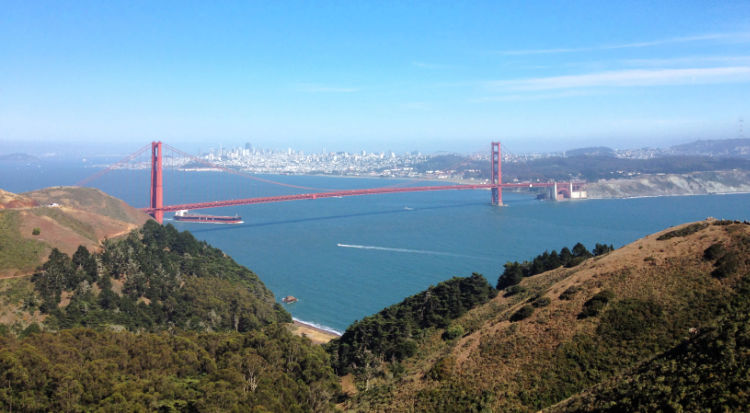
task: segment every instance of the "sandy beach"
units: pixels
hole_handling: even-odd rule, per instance
[[[339,335],[329,331],[318,328],[309,324],[308,324],[295,320],[289,326],[291,332],[296,335],[309,338],[314,344],[324,344],[335,338],[339,337]]]

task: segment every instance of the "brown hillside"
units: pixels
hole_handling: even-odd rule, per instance
[[[37,202],[30,198],[24,196],[9,192],[0,189],[0,210],[5,209],[23,208],[37,206]]]
[[[691,328],[699,328],[714,319],[722,310],[722,303],[732,296],[738,279],[750,266],[750,225],[710,220],[673,228],[646,237],[603,256],[590,259],[574,268],[561,268],[524,279],[520,285],[526,291],[506,297],[502,292],[492,301],[469,312],[455,323],[461,325],[468,334],[452,342],[440,339],[442,329],[424,340],[417,355],[405,364],[407,372],[399,379],[384,376],[373,389],[354,398],[349,407],[354,410],[389,411],[450,411],[458,406],[488,407],[495,411],[536,411],[618,374],[622,371],[671,347],[688,337]],[[710,245],[721,243],[730,255],[739,257],[738,266],[731,274],[721,278],[712,275],[717,263],[704,257],[704,252]],[[580,315],[589,300],[602,291],[612,296],[598,314],[584,318]],[[520,308],[549,297],[549,305],[539,305],[528,318],[513,322],[510,317]],[[678,235],[663,237],[676,230]]]
[[[0,241],[0,268],[0,278],[28,275],[46,258],[52,248],[56,248],[68,254],[72,254],[80,244],[93,251],[97,250],[104,239],[123,235],[140,226],[149,219],[148,215],[96,189],[72,187],[56,187],[29,192],[22,195],[18,195],[3,191],[0,197],[16,202],[25,200],[24,206],[4,209],[0,211],[3,231]]]

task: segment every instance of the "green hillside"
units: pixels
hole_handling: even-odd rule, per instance
[[[70,257],[54,248],[48,259],[32,277],[36,294],[25,299],[25,307],[32,312],[38,309],[48,316],[44,326],[51,329],[91,326],[116,325],[135,331],[140,330],[156,331],[176,327],[182,329],[201,331],[249,331],[270,323],[291,321],[289,314],[275,301],[274,297],[253,272],[239,265],[221,251],[197,240],[189,232],[178,232],[172,225],[162,226],[149,220],[141,229],[118,241],[105,241],[102,252],[93,254],[82,246]]]
[[[519,284],[509,285],[496,297],[415,341],[414,355],[400,360],[384,359],[369,368],[377,373],[366,377],[356,376],[359,392],[347,401],[346,408],[353,411],[535,411],[548,407],[602,383],[618,383],[618,378],[645,362],[679,348],[690,336],[691,331],[704,331],[741,308],[732,303],[748,301],[747,281],[750,265],[750,224],[726,221],[707,221],[683,226],[650,236],[622,248],[586,260],[571,268],[561,267],[521,278]],[[739,364],[746,363],[746,353],[740,347],[724,352]],[[731,403],[748,402],[748,392],[728,390],[734,395]],[[671,376],[674,392],[686,392],[692,389]],[[608,406],[610,393],[602,393],[599,406]],[[744,382],[729,377],[726,383],[741,386]],[[729,367],[714,366],[718,375]],[[701,396],[691,406],[700,405]],[[660,390],[661,380],[653,387]]]
[[[31,276],[0,280],[0,411],[319,411],[539,411],[742,410],[748,403],[748,321],[750,305],[750,224],[741,222],[708,220],[674,227],[616,250],[598,243],[590,253],[582,244],[507,263],[498,278],[489,280],[478,274],[450,279],[352,324],[341,337],[322,347],[289,333],[290,318],[257,276],[218,250],[186,233],[150,220],[137,229],[91,248],[65,244],[66,238],[95,242],[112,217],[105,217],[99,225],[79,220],[80,209],[36,206],[2,212],[4,259],[30,260],[24,251],[38,244],[47,246],[48,255]],[[66,251],[38,242],[14,242],[29,224],[14,214],[56,223],[41,230]]]
[[[716,322],[716,326],[709,326],[702,331],[694,330],[696,336],[629,371],[592,389],[563,402],[546,411],[554,412],[686,411],[743,411],[747,408],[750,397],[750,291],[745,284],[742,295],[732,302],[730,311]]]

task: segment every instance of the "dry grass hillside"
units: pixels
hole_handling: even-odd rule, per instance
[[[536,411],[620,374],[624,371],[679,344],[727,311],[725,303],[737,294],[736,287],[750,267],[750,225],[744,223],[708,220],[669,229],[644,238],[605,255],[589,259],[574,268],[560,268],[523,279],[515,294],[503,291],[489,303],[476,308],[454,322],[466,332],[462,337],[446,341],[440,329],[421,341],[418,353],[395,368],[391,365],[381,367],[379,377],[369,389],[348,400],[347,408],[356,411]],[[706,252],[710,246],[714,251],[713,255]]]
[[[7,209],[30,207],[36,206],[38,204],[32,199],[24,196],[9,192],[0,189],[0,210]]]
[[[96,189],[73,187],[56,187],[34,191],[19,195],[4,191],[0,192],[0,264],[0,278],[16,277],[30,274],[47,256],[52,248],[57,248],[68,254],[72,254],[80,244],[92,250],[97,250],[103,240],[125,234],[145,223],[149,217],[144,213]]]

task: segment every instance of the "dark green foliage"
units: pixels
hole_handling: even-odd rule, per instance
[[[21,339],[0,337],[0,411],[274,411],[295,412],[332,410],[331,400],[340,390],[325,352],[305,339],[293,336],[282,325],[273,325],[249,333],[175,334],[132,333],[80,328],[53,333],[35,333]]]
[[[532,302],[532,306],[536,308],[546,307],[547,306],[551,303],[551,299],[548,297],[542,297],[538,298]]]
[[[715,243],[706,249],[703,256],[705,260],[710,261],[716,260],[726,253],[726,249],[722,243]]]
[[[588,251],[584,245],[579,242],[573,247],[572,252],[575,257],[579,257],[588,258],[592,256],[592,254]]]
[[[508,297],[525,292],[526,290],[527,289],[519,285],[512,285],[514,286],[509,287],[504,290],[504,297]]]
[[[51,252],[48,259],[33,276],[32,279],[43,303],[40,308],[44,312],[50,312],[56,309],[61,299],[62,291],[74,288],[78,283],[70,258],[55,247]]]
[[[707,227],[709,224],[701,222],[688,225],[677,230],[674,230],[663,234],[656,239],[659,240],[667,240],[676,237],[682,237],[690,235],[699,231]]]
[[[725,254],[717,260],[714,271],[712,272],[712,276],[719,278],[724,278],[736,273],[739,268],[740,264],[740,258],[736,252],[730,252]]]
[[[564,291],[560,294],[559,298],[562,300],[572,300],[572,299],[579,290],[580,292],[580,287],[574,286],[570,286]]]
[[[612,303],[609,309],[602,315],[600,324],[597,329],[597,334],[608,340],[631,341],[636,339],[642,334],[654,328],[663,328],[664,320],[662,307],[656,303],[649,301],[645,301],[634,299],[628,299]]]
[[[598,293],[584,303],[583,308],[581,312],[578,316],[579,320],[580,319],[596,316],[607,304],[615,295],[609,290],[605,290]]]
[[[423,390],[418,393],[415,402],[414,411],[421,412],[447,413],[464,412],[469,412],[476,413],[493,411],[492,406],[496,399],[495,395],[491,392],[487,391],[482,391],[473,386],[449,381],[436,388]]]
[[[40,228],[36,227],[32,229],[32,235],[36,236],[40,235],[41,231]]]
[[[510,321],[513,322],[519,321],[525,319],[529,317],[534,313],[535,307],[531,305],[524,305],[520,309],[510,316]]]
[[[153,221],[148,221],[139,232],[133,232],[125,239],[117,242],[107,241],[101,254],[91,254],[85,247],[79,247],[71,259],[57,250],[53,250],[48,260],[32,278],[42,301],[41,310],[51,315],[46,322],[53,328],[67,328],[78,326],[122,325],[132,330],[143,329],[155,331],[173,326],[200,331],[248,331],[276,321],[291,321],[289,315],[275,301],[272,294],[252,272],[236,263],[217,249],[197,240],[188,232],[178,232],[172,225],[162,226]],[[57,309],[63,290],[72,293],[70,303],[64,308]],[[121,296],[112,291],[112,278],[124,281]],[[95,283],[102,290],[96,295],[91,288]]]
[[[593,251],[593,255],[596,256],[600,256],[605,254],[614,250],[614,248],[612,244],[608,245],[604,244],[596,243]]]
[[[456,338],[461,337],[464,335],[464,330],[462,326],[460,325],[453,325],[446,328],[446,329],[442,335],[443,340],[451,340]]]
[[[577,243],[573,248],[572,252],[566,247],[562,248],[559,254],[554,250],[551,253],[546,251],[530,261],[518,262],[507,262],[504,266],[504,271],[498,279],[497,286],[497,290],[503,290],[519,283],[523,277],[528,277],[563,266],[568,267],[573,267],[593,256],[582,243]],[[595,255],[601,255],[613,250],[613,247],[597,243],[595,249]]]
[[[750,401],[750,314],[748,310],[750,298],[746,293],[737,297],[734,304],[735,308],[717,323],[718,327],[708,329],[657,357],[640,365],[617,380],[604,383],[584,394],[574,397],[551,410],[556,411],[598,411],[603,412],[648,411],[746,411]]]
[[[451,321],[478,305],[485,303],[497,294],[482,275],[475,273],[471,276],[465,278],[455,277],[408,298],[375,314],[350,325],[341,337],[329,343],[327,349],[332,355],[334,366],[338,372],[344,374],[354,367],[362,368],[376,360],[390,361],[401,360],[414,354],[417,347],[416,341],[422,337],[425,329],[446,327]]]
[[[518,284],[522,280],[523,276],[523,272],[521,266],[518,262],[509,262],[504,265],[505,269],[502,275],[499,277],[496,288],[499,290],[503,290],[511,286]]]

